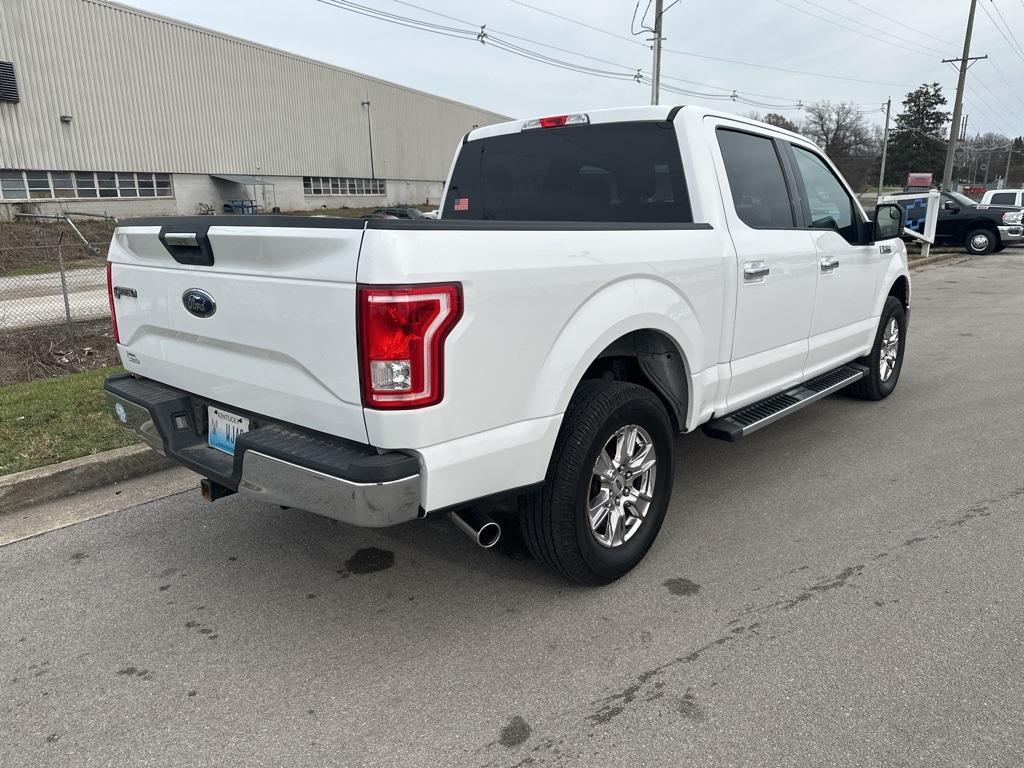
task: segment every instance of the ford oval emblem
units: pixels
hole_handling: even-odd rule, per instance
[[[212,316],[216,311],[216,303],[211,295],[205,291],[197,288],[192,288],[184,292],[182,296],[182,303],[187,311],[197,317],[204,318]]]

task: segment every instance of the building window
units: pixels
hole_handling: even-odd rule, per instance
[[[45,171],[30,171],[2,170],[0,174],[0,200],[49,199],[131,198],[142,197],[174,197],[170,174],[149,173]]]
[[[26,172],[27,187],[29,192],[29,197],[33,199],[47,199],[52,197],[50,186],[49,177],[47,172]]]
[[[386,184],[384,179],[352,178],[326,177],[308,177],[303,177],[303,189],[305,195],[314,195],[318,196],[331,195],[369,196],[386,194]]]
[[[159,174],[154,174],[154,176],[156,187],[156,195],[159,197],[173,197],[173,191],[171,182],[171,178],[169,174]]]
[[[134,173],[117,173],[117,188],[119,197],[138,197],[137,185]]]
[[[93,198],[97,197],[95,174],[91,173],[75,172],[75,179],[76,189],[78,198]]]
[[[72,198],[76,197],[75,191],[74,178],[70,172],[51,172],[50,175],[54,197],[57,198]]]
[[[116,183],[116,174],[111,172],[98,172],[96,175],[100,198],[114,198],[118,197]]]
[[[0,196],[4,199],[23,199],[27,198],[26,186],[23,172],[15,171],[0,171]]]

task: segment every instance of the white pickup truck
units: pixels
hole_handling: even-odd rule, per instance
[[[153,447],[201,475],[207,499],[237,493],[363,526],[390,526],[445,512],[484,546],[501,533],[492,515],[496,498],[514,495],[524,538],[535,556],[567,580],[605,584],[639,563],[660,530],[673,487],[673,434],[697,429],[731,442],[843,387],[862,399],[884,399],[897,385],[906,341],[910,288],[900,208],[882,205],[870,220],[830,161],[806,138],[757,122],[697,107],[642,107],[514,121],[473,130],[460,142],[438,220],[357,220],[287,216],[234,216],[130,220],[119,225],[109,251],[110,304],[120,356],[127,371],[104,384],[115,415]]]

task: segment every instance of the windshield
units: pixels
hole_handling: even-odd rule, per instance
[[[976,202],[962,194],[957,192],[944,192],[943,194],[947,197],[952,199],[965,206],[975,206]]]

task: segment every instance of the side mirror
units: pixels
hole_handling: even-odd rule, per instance
[[[943,205],[944,209],[953,213],[956,213],[960,211],[960,207],[955,201],[951,200],[946,200]]]
[[[903,231],[904,223],[904,212],[898,204],[883,204],[876,207],[873,224],[873,233],[872,242],[900,237]]]

